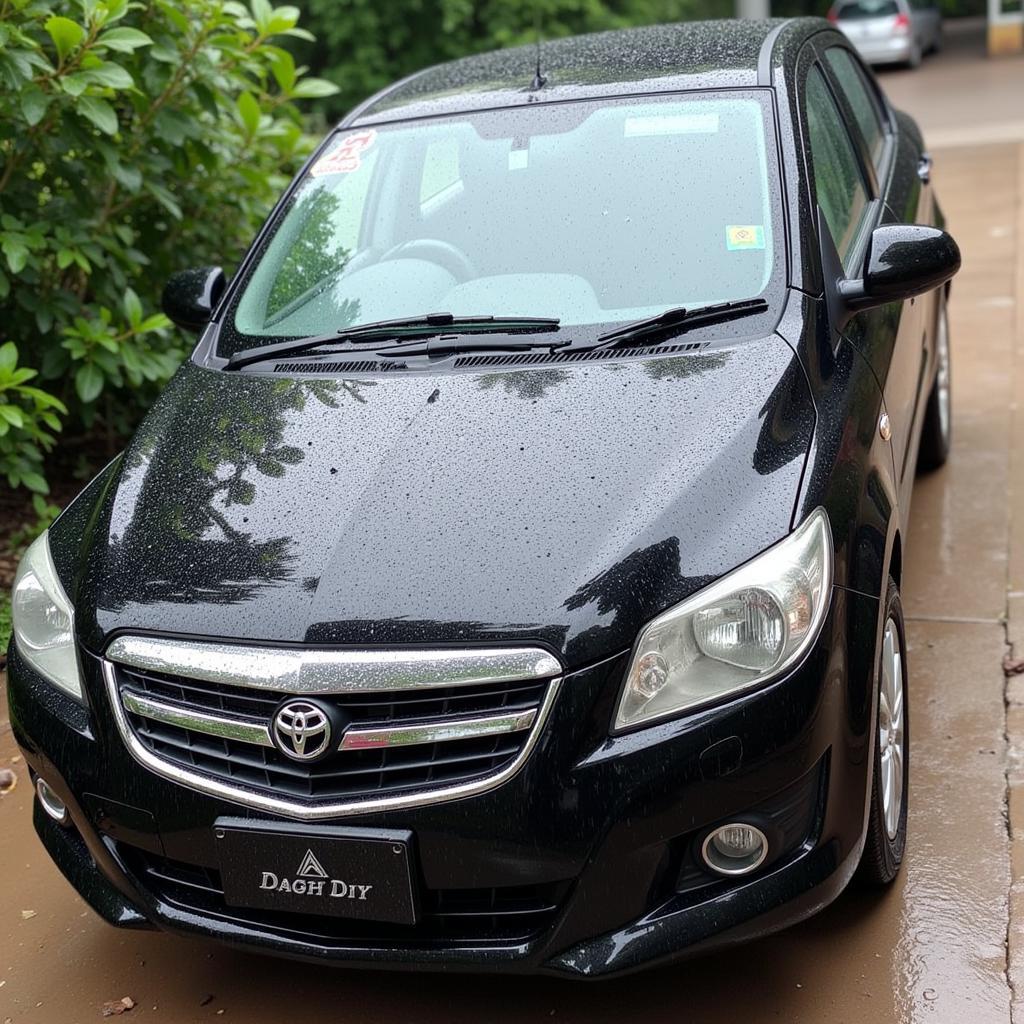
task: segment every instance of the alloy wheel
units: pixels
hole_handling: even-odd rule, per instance
[[[883,643],[878,730],[881,775],[880,779],[885,827],[890,841],[896,837],[899,827],[903,803],[905,760],[905,723],[902,654],[898,629],[894,619],[890,616],[886,621]]]
[[[937,358],[938,364],[936,382],[940,427],[943,439],[948,439],[950,428],[950,399],[951,395],[950,382],[950,354],[949,343],[948,314],[944,306],[940,313],[937,336]]]

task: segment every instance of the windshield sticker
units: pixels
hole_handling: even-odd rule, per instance
[[[529,162],[529,151],[525,148],[517,148],[509,150],[508,161],[508,167],[509,171],[524,170],[528,168]]]
[[[731,251],[752,249],[757,250],[764,250],[766,245],[763,225],[727,225],[726,230],[726,237],[727,249]]]
[[[346,136],[336,148],[318,160],[311,169],[310,174],[314,177],[344,173],[351,173],[359,169],[363,152],[373,145],[376,138],[376,130],[370,129]]]
[[[719,129],[719,117],[717,113],[684,115],[660,115],[626,118],[624,124],[624,137],[643,137],[688,134],[704,134],[717,133]]]

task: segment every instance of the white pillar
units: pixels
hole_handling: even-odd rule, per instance
[[[988,18],[988,50],[990,55],[1016,54],[1024,50],[1024,3],[1019,0],[1015,3],[1008,4],[1009,10],[1004,10],[1004,4],[999,0],[988,0],[987,8]],[[739,4],[745,0],[736,0]]]
[[[770,17],[770,0],[736,0],[736,17],[743,19],[765,19]]]

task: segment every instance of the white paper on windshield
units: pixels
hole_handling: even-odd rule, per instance
[[[704,114],[670,115],[656,115],[627,118],[624,123],[624,137],[664,136],[668,135],[717,133],[719,129],[719,116],[716,112]]]

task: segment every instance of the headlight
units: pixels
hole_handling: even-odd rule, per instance
[[[13,634],[20,654],[32,667],[51,682],[79,700],[83,699],[74,638],[74,611],[55,572],[49,550],[48,533],[43,533],[27,550],[16,573],[12,597]]]
[[[791,535],[735,571],[656,618],[643,629],[635,647],[614,725],[619,730],[661,719],[755,687],[781,675],[801,658],[817,635],[829,604],[832,566],[832,538],[826,513],[819,507]]]

